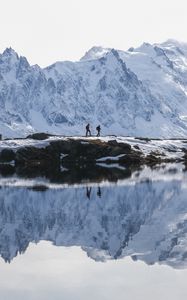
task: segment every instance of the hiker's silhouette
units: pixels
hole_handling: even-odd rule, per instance
[[[101,136],[100,135],[101,128],[99,124],[96,128],[97,132],[97,137]]]
[[[89,122],[86,126],[86,138],[88,135],[91,136],[90,126]]]

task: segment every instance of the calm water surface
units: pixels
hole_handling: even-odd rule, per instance
[[[181,165],[165,165],[152,169],[146,168],[130,172],[128,177],[113,181],[100,179],[91,182],[89,178],[76,185],[68,185],[64,182],[59,183],[41,177],[29,179],[25,179],[14,176],[10,177],[1,176],[0,206],[0,300],[31,299],[43,300],[54,299],[134,299],[163,299],[180,300],[187,299],[187,179],[185,168]]]

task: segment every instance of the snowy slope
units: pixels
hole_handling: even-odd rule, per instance
[[[25,57],[19,57],[13,49],[6,49],[0,56],[0,129],[3,135],[7,137],[24,136],[31,132],[38,131],[65,134],[83,134],[86,122],[90,122],[94,131],[97,124],[101,124],[103,134],[111,134],[156,137],[169,137],[186,136],[187,132],[187,45],[173,40],[169,40],[164,43],[151,45],[145,43],[137,49],[132,48],[127,51],[120,51],[108,48],[92,47],[79,62],[58,62],[44,69],[37,66],[30,66]]]

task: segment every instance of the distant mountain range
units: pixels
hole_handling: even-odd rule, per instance
[[[68,135],[85,134],[85,124],[89,121],[93,134],[96,126],[100,123],[102,130],[102,134],[109,134],[151,137],[182,137],[187,136],[187,44],[178,42],[174,40],[169,40],[161,44],[152,44],[145,43],[138,48],[131,48],[127,51],[98,47],[92,47],[79,62],[58,62],[46,68],[41,68],[37,65],[31,66],[25,57],[20,57],[12,48],[7,48],[0,56],[0,132],[5,137],[25,136],[32,132],[40,131]]]

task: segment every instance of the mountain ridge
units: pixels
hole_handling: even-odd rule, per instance
[[[39,131],[61,134],[79,135],[84,133],[84,127],[87,122],[92,123],[92,132],[97,125],[101,124],[103,134],[111,134],[150,137],[185,137],[187,132],[187,44],[169,40],[161,44],[152,44],[144,43],[138,48],[132,48],[127,51],[98,47],[91,48],[79,62],[57,62],[45,68],[41,68],[37,65],[31,66],[25,57],[20,56],[11,48],[7,48],[0,56],[0,123],[1,133],[6,137],[23,137],[31,133]]]

